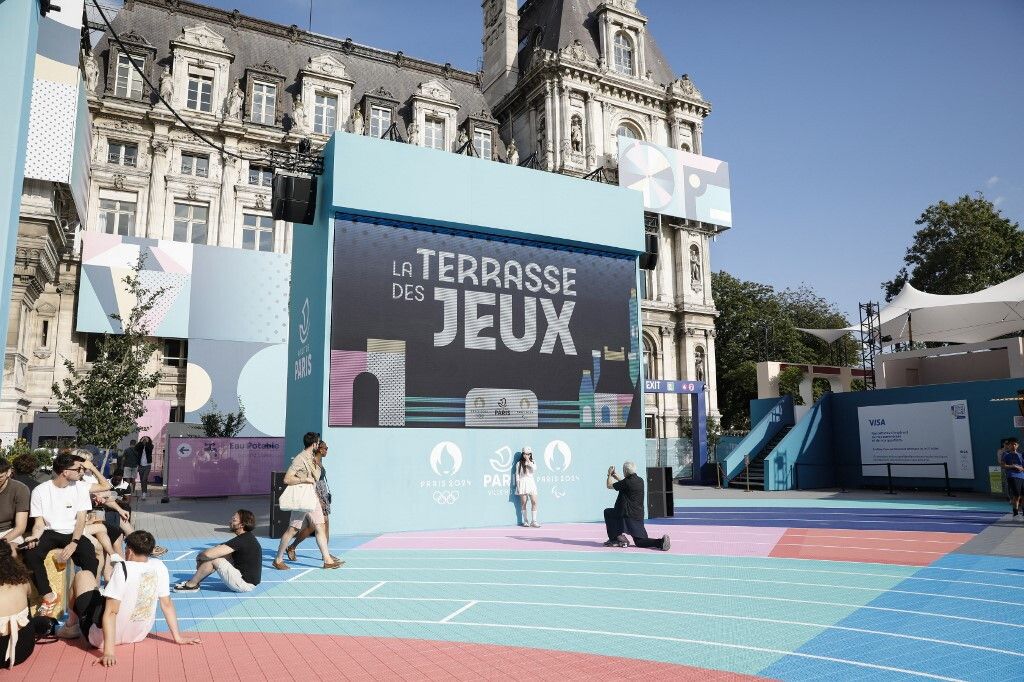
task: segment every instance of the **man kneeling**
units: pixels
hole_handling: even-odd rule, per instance
[[[226,543],[217,545],[202,552],[196,557],[196,573],[189,579],[175,584],[173,589],[177,592],[195,591],[200,589],[200,582],[216,571],[229,589],[235,592],[250,592],[261,582],[262,564],[262,548],[252,532],[256,524],[255,515],[250,510],[240,509],[231,517],[230,528],[235,537]]]
[[[102,650],[102,658],[96,662],[108,667],[116,664],[115,645],[139,642],[146,638],[155,623],[156,605],[158,601],[172,637],[178,645],[200,644],[200,639],[186,637],[179,632],[175,609],[170,597],[169,573],[162,561],[150,557],[156,543],[154,536],[146,531],[134,531],[126,537],[126,561],[115,562],[113,574],[101,594],[95,576],[87,571],[78,571],[73,583],[73,611],[67,623],[57,635],[62,638],[85,637],[91,646]]]
[[[608,539],[603,545],[607,547],[628,547],[627,535],[632,535],[635,547],[657,549],[666,551],[670,550],[670,538],[667,534],[658,539],[649,538],[644,525],[644,482],[636,473],[636,464],[627,460],[623,465],[624,477],[620,479],[614,466],[608,468],[606,487],[618,491],[615,506],[604,510],[604,515]]]

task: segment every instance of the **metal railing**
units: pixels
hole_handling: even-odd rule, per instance
[[[944,474],[944,488],[947,496],[956,496],[952,493],[947,462],[914,463],[894,462],[880,462],[882,463],[860,464],[862,478],[877,477],[868,474],[864,474],[863,470],[868,467],[886,467],[887,489],[886,494],[896,495],[892,467],[915,466],[929,466],[933,467],[942,466]],[[843,466],[859,466],[854,464],[842,465],[837,465],[829,463],[807,463],[797,462],[793,464],[794,472],[794,489],[803,490],[799,482],[799,473],[800,467],[823,467],[832,469],[835,475],[836,487],[840,487],[840,492],[847,492],[842,472]]]

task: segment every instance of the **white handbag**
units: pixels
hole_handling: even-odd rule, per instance
[[[319,503],[318,499],[315,493],[313,484],[305,483],[287,486],[280,498],[278,506],[282,511],[296,511],[309,512],[314,510]]]

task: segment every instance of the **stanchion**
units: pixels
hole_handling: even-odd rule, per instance
[[[887,471],[888,485],[889,489],[887,494],[894,495],[895,493],[893,487],[892,474],[891,467],[891,463],[886,463]]]
[[[750,488],[749,465],[750,462],[748,454],[745,458],[745,470],[746,488],[745,492],[751,492]]]
[[[949,474],[948,471],[948,463],[943,462],[944,473],[946,492],[947,496],[952,497],[954,496],[951,491]]]
[[[715,462],[716,475],[716,489],[722,489],[721,476],[722,472],[720,463]]]

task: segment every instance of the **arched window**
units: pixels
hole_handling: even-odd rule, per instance
[[[623,122],[618,125],[617,132],[617,136],[626,137],[632,139],[640,139],[641,137],[639,133],[635,127],[628,123]]]
[[[653,344],[648,338],[643,337],[643,353],[644,375],[645,379],[652,380],[657,379],[657,354]]]
[[[633,76],[634,70],[633,43],[625,33],[621,31],[615,34],[613,45],[613,68],[617,72]]]

